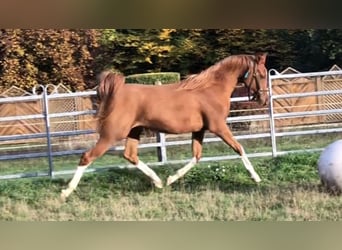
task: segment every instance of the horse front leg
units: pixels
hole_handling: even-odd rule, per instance
[[[182,177],[196,165],[200,159],[202,154],[202,144],[204,136],[204,130],[203,130],[196,132],[192,133],[192,151],[193,157],[190,162],[176,172],[176,174],[168,177],[167,181],[167,185],[170,185],[180,178]]]
[[[252,179],[257,183],[261,181],[260,177],[259,176],[254,169],[253,165],[251,163],[246,155],[245,151],[241,144],[234,138],[231,132],[226,123],[220,123],[220,125],[213,128],[209,128],[210,131],[214,133],[218,136],[228,145],[237,153],[241,156],[242,161],[245,167],[248,171],[250,174]]]

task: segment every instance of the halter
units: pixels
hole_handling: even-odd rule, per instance
[[[248,97],[250,101],[255,99],[256,96],[255,95],[252,99],[251,96],[251,85],[253,78],[255,79],[257,90],[257,91],[253,94],[258,93],[260,97],[260,95],[266,93],[268,93],[268,88],[264,89],[261,88],[260,83],[259,74],[257,71],[257,66],[255,62],[254,61],[253,73],[251,78],[250,79],[249,84],[247,84],[246,79],[247,81],[250,72],[250,68],[247,70],[243,77],[243,81],[245,84],[248,90]]]

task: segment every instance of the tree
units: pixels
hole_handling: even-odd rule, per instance
[[[102,30],[102,35],[100,41],[101,47],[98,55],[96,59],[98,72],[106,68],[113,68],[125,74],[131,74],[147,72],[158,72],[162,70],[163,66],[163,61],[171,50],[172,48],[169,43],[169,34],[174,30],[162,29],[128,29],[122,30],[110,29]]]
[[[308,62],[313,71],[322,70],[328,70],[334,64],[338,64],[336,65],[342,66],[342,30],[338,29],[327,29],[321,30],[311,30],[311,38],[310,55],[308,58]]]
[[[73,91],[86,89],[88,85],[93,85],[89,80],[94,79],[93,64],[93,54],[97,46],[97,41],[98,31],[94,30],[57,30],[51,29],[43,30],[39,29],[33,30],[29,29],[25,30],[19,29],[8,29],[0,31],[1,40],[0,49],[1,53],[0,76],[0,85],[3,89],[12,86],[16,86],[26,90],[31,90],[35,85],[40,84],[44,85],[49,84],[57,84],[62,83]]]
[[[108,68],[117,70],[126,75],[149,72],[162,72],[171,71],[178,72],[183,76],[199,72],[203,70],[229,55],[262,51],[268,52],[267,67],[281,71],[290,66],[302,71],[317,71],[329,69],[333,64],[342,65],[342,30],[331,29],[319,30],[308,29],[304,30],[226,29],[108,29],[98,30],[88,29],[82,30],[62,29],[58,30],[52,29],[2,29],[0,33],[0,88],[7,88],[11,86],[17,86],[29,91],[37,84],[57,84],[62,83],[72,90],[83,90],[95,86],[96,74]]]

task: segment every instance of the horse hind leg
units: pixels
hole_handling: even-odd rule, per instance
[[[200,159],[202,154],[202,145],[204,134],[204,130],[203,130],[196,132],[192,133],[192,151],[193,157],[190,162],[176,172],[176,174],[168,177],[167,181],[167,185],[170,185],[180,178],[182,177],[196,165]]]
[[[79,165],[76,170],[73,177],[69,183],[67,188],[62,190],[61,192],[61,196],[62,200],[64,200],[75,190],[87,167],[97,158],[101,156],[108,150],[111,145],[111,140],[108,140],[100,137],[100,138],[94,147],[88,151],[83,154],[80,159]]]
[[[154,185],[158,188],[162,188],[163,186],[161,179],[160,179],[156,173],[143,162],[139,160],[138,153],[138,147],[141,131],[142,133],[142,127],[137,127],[132,129],[127,138],[124,152],[123,157],[131,163],[133,164],[153,181]]]

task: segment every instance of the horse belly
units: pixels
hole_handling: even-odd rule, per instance
[[[162,108],[154,112],[152,112],[147,116],[146,125],[152,129],[172,134],[176,134],[192,132],[201,130],[203,127],[203,119],[200,113],[195,111],[182,110],[176,109],[163,109]]]
[[[203,122],[202,111],[198,100],[190,92],[175,92],[171,90],[159,89],[159,90],[151,88],[143,94],[147,94],[142,98],[142,91],[140,91],[140,99],[139,112],[138,116],[140,121],[139,125],[158,131],[175,134],[197,131],[201,130],[203,127]]]

